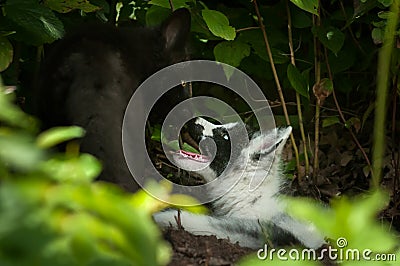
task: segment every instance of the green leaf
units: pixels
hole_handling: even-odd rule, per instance
[[[78,213],[80,214],[67,217],[66,222],[67,226],[66,229],[71,236],[71,250],[74,256],[86,264],[95,257],[96,253],[96,235],[99,235],[105,231],[109,230],[109,234],[111,231],[108,225],[101,224],[100,219],[97,219],[87,213]],[[72,229],[71,227],[72,223],[74,225]],[[113,236],[109,238],[113,238]]]
[[[325,128],[336,124],[340,124],[340,121],[338,117],[336,116],[331,116],[333,117],[328,117],[322,120],[322,127]]]
[[[322,90],[323,89],[325,91],[329,92],[329,93],[333,92],[333,88],[334,89],[332,80],[331,80],[328,78],[325,78],[321,79],[321,80],[319,84]]]
[[[163,138],[163,140],[162,138],[163,144],[164,144],[172,150],[180,150],[180,148],[179,141],[177,140],[168,141]]]
[[[37,145],[42,148],[49,148],[55,146],[68,140],[70,140],[76,138],[80,138],[84,136],[85,132],[81,127],[75,126],[71,126],[69,127],[60,127],[52,128],[40,134],[37,139]]]
[[[368,0],[362,0],[361,3],[356,4],[354,7],[354,11],[353,18],[358,18],[365,15],[366,14],[371,10],[375,8],[380,5],[379,4],[378,1]]]
[[[171,13],[171,11],[170,10],[159,6],[153,5],[147,10],[146,15],[146,25],[149,26],[155,26],[159,25],[168,18]]]
[[[169,147],[171,149],[176,151],[181,149],[180,145],[178,140],[175,140],[167,141],[163,139],[163,143]],[[195,153],[199,153],[200,152],[188,144],[186,143],[184,143],[182,147],[183,150]]]
[[[270,61],[269,57],[267,53],[266,47],[263,36],[261,31],[250,30],[252,31],[248,31],[242,32],[238,35],[237,40],[250,45],[254,50],[256,55],[266,62]],[[288,53],[274,47],[281,47],[281,42],[277,40],[270,40],[270,45],[272,46],[271,51],[274,62],[274,64],[280,64],[287,63],[289,60]],[[277,33],[276,36],[280,36]]]
[[[373,103],[370,103],[367,109],[364,113],[362,117],[362,125],[361,127],[363,128],[368,118],[373,112],[375,108],[375,102],[371,102]]]
[[[152,134],[151,139],[157,141],[162,141],[162,143],[166,145],[170,148],[174,150],[178,150],[181,149],[179,145],[179,141],[178,140],[174,140],[170,141],[163,135],[161,133],[161,126],[157,124],[152,129]],[[195,153],[199,153],[195,148],[186,143],[183,143],[182,149],[186,151],[187,151]]]
[[[235,67],[239,66],[241,61],[246,57],[250,55],[250,46],[247,44],[236,40],[234,41],[227,41],[221,42],[214,47],[214,56],[217,61],[222,62]],[[234,69],[230,68],[223,68],[228,78],[233,74]]]
[[[271,48],[272,57],[274,62],[274,64],[283,64],[288,62],[290,60],[289,59],[286,53],[280,50],[275,48]],[[268,57],[267,51],[264,44],[263,46],[253,46],[253,47],[255,50],[255,52],[259,57],[267,62],[270,62],[269,55]]]
[[[293,12],[292,17],[293,22],[292,23],[294,28],[307,28],[312,26],[312,19],[310,15],[300,10],[295,10],[298,12]]]
[[[295,171],[297,166],[296,164],[296,160],[294,157],[293,159],[286,163],[285,162],[284,168],[284,172],[287,173],[291,173]]]
[[[379,4],[380,3],[385,7],[390,7],[392,5],[393,1],[394,0],[378,0]]]
[[[392,13],[391,11],[382,11],[377,14],[379,18],[386,20],[389,18]],[[373,24],[375,27],[377,23],[378,24],[381,22],[373,22]],[[386,24],[386,21],[382,21],[383,23],[382,27],[383,26]]]
[[[146,206],[132,204],[133,195],[124,192],[112,184],[99,182],[91,182],[100,171],[100,164],[93,156],[86,154],[64,154],[45,160],[49,155],[35,144],[35,134],[24,127],[28,116],[14,105],[15,99],[12,94],[5,95],[0,83],[0,119],[6,118],[0,122],[0,176],[1,180],[0,191],[0,265],[111,265],[115,266],[136,265],[168,265],[170,250],[163,240],[157,226],[152,222],[151,211]],[[53,133],[44,144],[60,140]],[[154,203],[159,201],[146,194]],[[68,136],[79,134],[72,133]]]
[[[384,34],[384,30],[381,28],[373,28],[372,32],[371,33],[372,38],[374,43],[377,44],[381,44],[383,42]]]
[[[206,101],[205,105],[209,110],[213,111],[220,116],[223,116],[229,113],[230,109],[229,110],[228,105],[223,105],[219,103],[216,101]],[[228,90],[228,88],[224,88],[222,89]]]
[[[162,7],[167,9],[171,9],[169,0],[152,0],[148,2],[150,3],[148,4],[154,5],[152,6],[157,6]],[[174,9],[178,9],[184,7],[189,7],[187,3],[188,2],[192,1],[190,0],[172,0],[172,1],[174,8]]]
[[[319,27],[318,28],[314,28],[312,29],[314,36],[315,34],[323,45],[334,53],[337,54],[341,49],[344,43],[345,37],[345,36],[339,29],[332,27],[325,28]]]
[[[45,6],[46,6],[55,11],[61,13],[66,13],[70,12],[74,10],[82,10],[82,11],[87,13],[94,12],[100,10],[100,7],[96,6],[92,4],[87,0],[71,0],[67,1],[63,0],[45,0],[44,2]]]
[[[345,122],[345,126],[346,128],[350,128],[352,127],[357,131],[355,132],[359,132],[359,131],[361,127],[361,122],[359,118],[357,117],[352,117]]]
[[[161,126],[158,124],[152,127],[152,131],[151,140],[160,141],[161,141]]]
[[[149,180],[145,186],[145,190],[140,190],[133,195],[132,194],[131,202],[132,206],[141,206],[149,215],[153,213],[157,212],[169,206],[166,202],[159,200],[150,195],[156,195],[161,198],[165,198],[169,197],[171,192],[173,188],[171,183],[167,180],[163,180],[158,183],[154,181]]]
[[[168,199],[169,202],[173,205],[187,210],[191,212],[200,214],[203,213],[207,213],[207,208],[204,206],[199,204],[198,200],[190,196],[183,194],[172,194]]]
[[[334,199],[329,209],[317,204],[309,199],[292,198],[287,200],[287,204],[289,213],[298,218],[303,220],[310,221],[327,237],[335,241],[340,238],[345,238],[348,244],[344,249],[357,249],[359,250],[370,249],[374,252],[391,252],[397,242],[395,236],[389,232],[387,225],[376,220],[376,215],[388,203],[388,195],[380,191],[376,191],[372,193],[361,195],[352,199],[345,197]]]
[[[4,87],[3,88],[0,79],[0,121],[12,126],[19,127],[35,132],[37,130],[38,124],[36,120],[31,116],[25,113],[17,106],[12,103],[15,99],[15,94],[5,94]]]
[[[289,61],[288,57],[284,55],[284,52],[275,48],[271,48],[272,57],[274,62],[274,64],[283,64],[288,62]],[[267,62],[270,62],[270,59],[265,49],[258,49],[260,50],[256,50],[256,53],[259,57]]]
[[[309,99],[308,87],[307,82],[304,78],[303,76],[297,68],[291,64],[289,64],[287,68],[287,76],[292,87],[301,95]]]
[[[0,220],[1,232],[0,250],[11,250],[0,257],[1,265],[31,265],[33,260],[38,265],[111,265],[115,266],[130,265],[166,265],[168,261],[170,250],[163,240],[157,227],[152,221],[151,216],[144,206],[131,204],[131,195],[126,194],[112,186],[99,183],[64,183],[56,184],[28,177],[22,179],[2,182],[0,189],[0,211],[3,216]],[[15,260],[15,250],[25,255]]]
[[[11,44],[7,38],[5,37],[0,37],[0,72],[1,72],[8,68],[13,59],[13,48]]]
[[[222,38],[226,40],[233,40],[236,36],[235,28],[231,26],[229,26],[229,21],[227,17],[222,13],[218,11],[206,9],[202,11],[202,16],[207,25],[209,29],[214,35]]]
[[[80,156],[76,157],[65,156],[57,157],[51,159],[41,164],[41,169],[50,177],[60,182],[90,182],[94,180],[100,173],[102,168],[100,162],[93,156],[89,154],[81,154]]]
[[[357,64],[356,59],[357,51],[351,47],[345,46],[336,54],[336,55],[332,53],[329,53],[328,58],[331,69],[334,74],[336,74],[340,72],[342,72],[352,67],[356,64]]]
[[[190,145],[186,143],[184,143],[182,147],[183,150],[194,153],[199,153],[199,151],[198,151],[193,147]]]
[[[333,91],[333,83],[330,79],[326,78],[322,79],[317,83],[313,85],[313,92],[315,96],[321,103],[322,105],[325,100]]]
[[[64,34],[64,28],[62,23],[54,14],[50,9],[45,7],[34,1],[24,0],[15,0],[11,1],[7,1],[4,6],[4,10],[7,19],[9,19],[14,25],[16,32],[13,36],[15,39],[23,41],[29,44],[40,45],[52,42],[57,39],[61,38]]]
[[[313,14],[318,15],[318,5],[319,1],[317,0],[290,0],[291,2],[303,10],[309,12]]]
[[[13,168],[14,170],[17,169],[23,171],[32,171],[36,168],[38,164],[44,157],[44,153],[34,145],[34,141],[32,137],[21,132],[15,132],[1,128],[0,133],[0,163],[2,162]]]
[[[384,20],[380,20],[382,21],[373,21],[372,24],[374,27],[383,28],[386,26],[386,21]]]
[[[239,66],[242,59],[250,55],[250,47],[248,44],[238,41],[223,41],[225,42],[221,42],[215,46],[214,50],[214,54],[217,61],[225,63],[235,67]]]
[[[153,6],[157,6],[162,7],[168,9],[170,9],[170,5],[169,0],[153,0],[149,1],[149,4]]]

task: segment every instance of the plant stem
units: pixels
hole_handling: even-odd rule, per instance
[[[274,62],[267,35],[264,24],[261,17],[258,6],[257,1],[258,0],[253,0],[254,5],[259,24],[261,31],[262,31],[265,44],[273,74],[277,89],[280,100],[281,101],[284,114],[287,125],[291,125],[290,121],[286,106],[284,97],[277,72],[275,67]],[[295,155],[298,173],[300,173],[300,165],[298,149],[294,138],[293,133],[291,133],[290,136],[291,141]]]
[[[382,171],[382,161],[385,149],[385,129],[386,107],[387,96],[389,75],[390,75],[390,67],[394,43],[394,39],[398,22],[399,10],[399,0],[394,0],[388,16],[386,29],[385,29],[383,46],[380,50],[378,58],[377,85],[377,90],[375,114],[374,129],[372,167],[373,173],[371,186],[375,189],[379,187]]]
[[[318,175],[319,169],[318,152],[319,154],[319,133],[320,115],[320,111],[321,103],[319,98],[317,97],[315,113],[315,127],[314,132],[315,136],[314,141],[314,156],[313,171],[314,181],[316,181]],[[315,75],[315,84],[319,84],[321,79],[321,73],[320,50],[320,44],[318,40],[316,35],[314,35],[314,53]],[[319,27],[321,22],[320,19],[320,3],[318,6],[318,16],[313,15],[313,23],[314,27]]]
[[[393,179],[392,194],[393,192],[394,197],[393,201],[395,202],[399,202],[398,200],[399,198],[396,192],[398,191],[399,165],[399,161],[400,157],[398,153],[396,153],[396,149],[400,148],[395,146],[397,145],[393,145],[391,154],[393,167],[394,167],[395,175]],[[392,113],[392,139],[393,143],[397,143],[397,139],[395,130],[396,126],[397,101],[398,95],[398,91],[397,91],[399,79],[398,81],[398,75],[395,75],[393,85],[394,87],[392,95],[392,104],[393,108]],[[398,74],[398,66],[396,68]]]
[[[301,99],[300,95],[296,90],[296,99],[297,111],[299,120],[299,124],[301,136],[303,143],[303,148],[305,163],[305,176],[309,176],[309,161],[307,149],[307,145],[304,128],[302,112],[301,105]],[[294,67],[295,65],[295,58],[293,44],[292,31],[291,12],[290,14],[289,0],[286,1],[286,5],[288,20],[288,36],[290,53],[291,63]],[[302,175],[300,171],[298,175],[301,179]]]

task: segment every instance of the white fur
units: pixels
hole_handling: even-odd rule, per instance
[[[230,123],[222,125],[215,125],[211,123],[206,120],[201,118],[197,118],[195,123],[200,125],[203,126],[204,129],[203,134],[205,136],[212,136],[213,134],[212,130],[221,127],[225,127],[223,128],[229,129],[238,124],[236,123]]]
[[[184,229],[194,234],[201,235],[215,235],[219,238],[228,239],[232,242],[237,242],[242,246],[253,248],[262,247],[264,240],[264,231],[261,225],[270,224],[290,233],[308,248],[318,248],[324,243],[324,239],[311,224],[303,223],[292,218],[285,213],[285,206],[279,197],[284,181],[281,169],[281,153],[284,145],[291,132],[291,127],[284,129],[275,129],[263,135],[260,134],[251,140],[234,163],[231,171],[217,178],[223,178],[223,186],[213,186],[208,193],[212,196],[224,195],[213,202],[214,211],[213,216],[198,215],[182,211],[179,219]],[[170,210],[154,214],[155,222],[164,227],[171,225],[177,227],[174,216],[177,216],[177,211]],[[202,175],[206,181],[211,181],[216,177],[215,172],[207,167],[196,172]],[[208,129],[215,125],[199,118],[196,122],[205,128],[203,134],[213,133]],[[259,161],[253,160],[252,156],[258,153],[264,154]],[[191,163],[186,160],[177,161],[177,165]],[[252,182],[261,184],[251,189]],[[274,149],[276,152],[266,152]],[[233,188],[226,191],[229,187]]]
[[[232,218],[230,219],[226,217],[216,217],[205,215],[198,215],[183,211],[179,214],[181,226],[187,231],[195,235],[206,235],[210,236],[213,235],[220,239],[227,239],[233,243],[237,243],[242,246],[256,249],[263,245],[262,235],[254,237],[248,235],[244,236],[243,232],[236,232],[227,230],[228,225],[239,224],[240,220]],[[166,210],[168,211],[161,212],[154,215],[155,222],[164,228],[170,226],[177,227],[176,219],[178,216],[178,210]],[[253,221],[242,225],[253,231],[260,230],[259,225]]]

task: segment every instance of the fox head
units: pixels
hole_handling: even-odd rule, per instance
[[[220,176],[230,164],[230,170],[224,174],[230,175],[232,171],[238,171],[242,170],[251,171],[256,171],[259,169],[268,169],[276,164],[280,164],[280,156],[283,148],[292,130],[291,126],[284,128],[275,128],[264,133],[256,132],[250,140],[246,141],[239,141],[239,143],[233,143],[231,136],[234,134],[242,134],[239,123],[232,123],[220,125],[216,125],[202,118],[196,118],[190,128],[190,132],[192,136],[199,144],[201,154],[198,154],[180,150],[173,155],[174,160],[178,167],[203,175],[204,181],[209,182]]]

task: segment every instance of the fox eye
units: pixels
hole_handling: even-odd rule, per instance
[[[223,137],[225,140],[229,140],[229,136],[226,134],[224,134]]]

